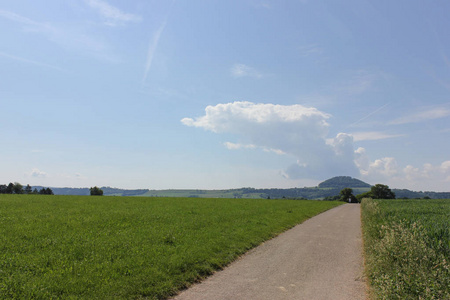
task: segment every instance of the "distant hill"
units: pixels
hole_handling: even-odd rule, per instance
[[[100,187],[103,191],[105,196],[140,196],[150,191],[147,189],[141,189],[131,190],[115,188],[107,187]],[[63,187],[65,188],[50,187],[55,195],[75,195],[86,196],[91,194],[89,188],[77,188]],[[39,190],[44,187],[40,186],[33,186],[32,189],[37,188],[35,189]]]
[[[156,197],[188,197],[211,198],[268,198],[275,199],[279,198],[298,199],[328,199],[339,195],[340,191],[345,188],[352,188],[355,195],[370,191],[371,185],[360,180],[347,176],[337,176],[321,182],[317,187],[291,188],[285,189],[272,188],[268,189],[242,188],[237,189],[215,190],[179,190],[175,189],[171,190],[157,190],[141,189],[131,190],[107,187],[101,187],[105,196],[133,196]],[[450,192],[440,192],[422,191],[418,192],[405,189],[392,189],[397,198],[423,198],[428,197],[434,199],[450,199]],[[90,195],[89,188],[51,188],[55,195]],[[43,186],[32,186],[39,191]]]
[[[418,192],[405,189],[392,189],[392,190],[395,194],[397,199],[402,198],[423,198],[428,197],[432,199],[450,199],[450,192],[446,192],[420,191]]]
[[[62,188],[54,187],[50,187],[50,188],[56,196],[57,195],[75,195],[80,196],[89,195],[90,193],[89,188],[74,188],[66,187]],[[38,186],[32,186],[32,190],[37,189],[38,191],[42,189],[42,188],[46,188],[48,187]]]
[[[322,182],[317,186],[320,188],[333,188],[337,189],[352,188],[369,188],[372,186],[371,185],[360,180],[353,178],[349,176],[338,176],[329,179]]]

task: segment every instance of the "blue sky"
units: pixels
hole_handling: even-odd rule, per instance
[[[59,1],[1,0],[0,5],[0,102],[1,116],[0,182],[63,187],[106,186],[155,189],[178,188],[298,187],[312,186],[335,175],[349,175],[373,184],[382,183],[391,187],[421,190],[450,191],[450,40],[448,36],[450,3],[446,1],[332,1],[322,0],[272,1],[256,0],[222,1],[75,0]]]

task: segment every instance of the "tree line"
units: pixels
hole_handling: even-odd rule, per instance
[[[42,188],[39,190],[36,188],[32,189],[32,188],[28,183],[25,187],[21,184],[17,182],[13,183],[10,183],[7,185],[4,184],[0,185],[0,194],[33,194],[50,195],[54,195],[53,191],[49,188]]]
[[[350,188],[345,188],[340,191],[339,200],[347,202],[356,203],[361,202],[362,198],[383,199],[395,199],[396,197],[395,193],[386,185],[381,184],[377,184],[372,186],[370,191],[360,194],[356,196],[353,195],[353,190]]]

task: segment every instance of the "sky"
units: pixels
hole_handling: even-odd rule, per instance
[[[351,176],[372,184],[380,183],[417,191],[450,191],[450,38],[448,34],[450,1],[293,0],[289,1],[251,0],[228,1],[166,0],[48,0],[44,1],[20,0],[10,1],[0,0],[0,167],[0,183],[19,182],[23,184],[63,187],[111,186],[121,188],[176,189],[279,188],[314,186],[333,176]]]

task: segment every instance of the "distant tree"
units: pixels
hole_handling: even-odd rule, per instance
[[[6,194],[12,194],[14,190],[14,185],[13,183],[9,183],[6,189]]]
[[[25,193],[27,194],[31,194],[32,193],[32,189],[30,185],[28,183],[24,190]]]
[[[54,195],[53,191],[49,188],[43,188],[38,191],[40,192],[37,192],[36,188],[34,192],[33,190],[33,193],[37,193],[43,195]]]
[[[96,186],[92,187],[90,189],[90,195],[93,196],[102,196],[103,194],[103,190],[102,190]]]
[[[38,188],[34,188],[34,191],[33,189],[32,194],[38,194],[39,193],[37,189]]]
[[[13,189],[13,193],[16,194],[23,194],[24,192],[23,187],[20,183],[16,182],[15,184],[14,182]]]
[[[390,188],[386,185],[380,184],[376,184],[376,185],[371,187],[371,191],[370,191],[374,199],[395,199],[396,197],[394,192],[392,192]]]
[[[359,203],[360,202],[361,202],[363,198],[374,198],[371,192],[372,191],[370,191],[360,194],[356,195],[356,197]]]
[[[2,184],[1,186],[0,184],[0,194],[6,194],[7,189],[7,185]]]
[[[322,199],[325,201],[334,201],[341,200],[341,196],[340,195],[337,195],[333,196],[327,196]]]
[[[357,203],[358,202],[356,197],[353,194],[353,190],[350,188],[345,188],[341,190],[340,193],[341,198],[339,199],[342,201],[353,203]]]

